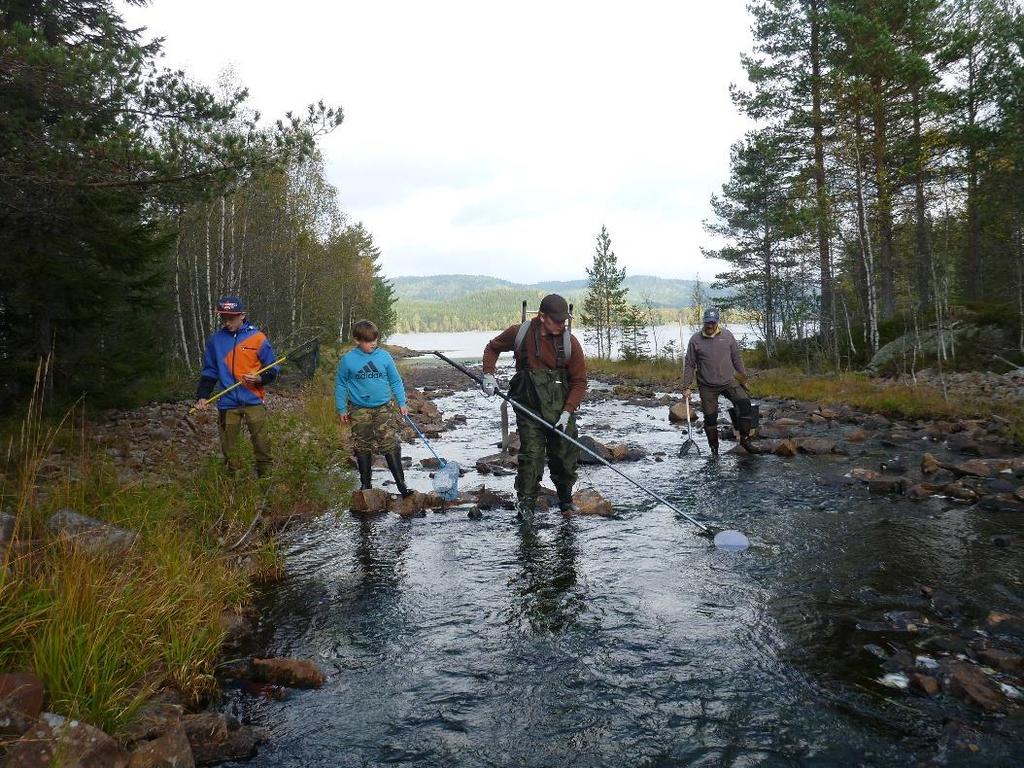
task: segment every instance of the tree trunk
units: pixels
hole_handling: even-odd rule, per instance
[[[822,97],[821,56],[820,44],[821,24],[821,0],[810,0],[808,11],[811,38],[810,53],[811,66],[812,116],[816,209],[815,213],[817,234],[820,283],[820,330],[823,343],[829,348],[834,348],[835,318],[834,293],[831,263],[829,231],[829,207],[824,158],[823,120],[821,106]]]
[[[878,268],[880,273],[879,296],[879,314],[884,320],[895,315],[895,266],[893,240],[892,201],[892,193],[889,175],[887,143],[887,118],[885,103],[884,83],[878,77],[872,79],[873,125],[873,155],[877,194],[877,216],[879,236],[879,261]]]
[[[915,87],[912,96],[915,161],[915,214],[916,278],[918,294],[917,311],[922,314],[927,311],[929,300],[929,275],[932,256],[925,193],[926,160],[921,133],[921,108],[919,88]]]

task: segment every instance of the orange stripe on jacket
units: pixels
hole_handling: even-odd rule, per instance
[[[267,339],[263,332],[256,332],[237,343],[229,353],[225,356],[224,361],[237,380],[242,380],[242,376],[247,373],[257,373],[264,365],[259,358],[259,350]],[[263,399],[265,394],[264,388],[260,385],[252,385],[243,381],[242,386]]]

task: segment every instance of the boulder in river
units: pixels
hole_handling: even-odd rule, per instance
[[[922,457],[920,468],[923,475],[932,475],[938,472],[941,468],[940,462],[930,453],[924,453]]]
[[[883,494],[902,494],[906,492],[908,485],[908,481],[902,476],[881,476],[867,481],[870,493]]]
[[[669,410],[669,421],[673,423],[686,422],[686,404],[682,401],[678,401],[671,406]],[[689,409],[691,423],[697,421],[699,417],[698,415],[699,409],[691,405]]]
[[[953,695],[969,704],[989,712],[1001,712],[1008,706],[1008,701],[995,682],[983,673],[978,667],[971,664],[958,662],[949,665],[949,690]]]
[[[591,451],[605,461],[612,461],[612,455],[607,447],[590,436],[583,436],[579,438],[579,442],[585,446]],[[598,464],[600,463],[596,458],[585,451],[581,451],[579,459],[580,463],[585,464]]]
[[[588,515],[614,516],[614,511],[610,502],[594,489],[583,489],[573,495],[573,502],[578,510],[579,514]]]
[[[370,489],[360,489],[353,492],[350,505],[352,512],[359,513],[377,513],[387,511],[388,503],[388,493],[382,489],[376,488]]]
[[[814,455],[826,455],[835,452],[836,448],[836,443],[826,438],[810,437],[799,437],[794,440],[797,447],[800,452]]]
[[[253,658],[251,664],[251,668],[255,678],[260,681],[295,688],[320,688],[325,680],[323,672],[314,664],[307,660],[274,657],[265,659]]]
[[[426,507],[426,501],[425,494],[417,491],[414,491],[406,496],[398,495],[389,495],[387,499],[387,510],[403,517],[412,517],[422,515]]]
[[[515,474],[518,466],[518,460],[516,456],[502,453],[497,453],[478,459],[475,466],[478,473],[487,475],[492,474],[499,476]]]

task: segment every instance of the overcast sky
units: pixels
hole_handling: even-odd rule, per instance
[[[487,274],[519,281],[582,278],[602,223],[608,227],[618,259],[632,274],[711,278],[716,266],[700,257],[699,247],[709,242],[700,225],[709,214],[708,199],[727,178],[729,148],[747,126],[729,102],[729,83],[744,82],[738,54],[750,48],[749,23],[742,0],[702,3],[672,2],[390,2],[219,0],[154,0],[150,7],[124,9],[128,22],[165,38],[166,63],[210,84],[229,65],[251,92],[251,103],[268,119],[320,99],[344,108],[345,123],[322,143],[328,174],[349,217],[365,222],[382,250],[384,270],[389,276],[449,273]]]

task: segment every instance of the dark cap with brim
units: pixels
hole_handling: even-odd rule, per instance
[[[240,315],[245,313],[245,309],[244,304],[240,298],[236,296],[226,296],[218,300],[216,312],[222,315]]]
[[[557,294],[549,294],[542,299],[540,306],[540,312],[546,315],[556,322],[564,322],[569,316],[569,308],[565,299],[561,296]]]

